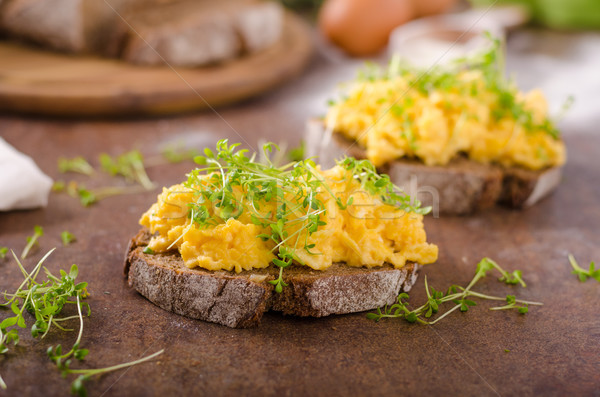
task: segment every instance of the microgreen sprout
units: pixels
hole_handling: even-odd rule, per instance
[[[305,159],[306,148],[305,141],[301,141],[300,145],[296,147],[290,149],[287,154],[289,160],[292,161],[300,161]]]
[[[94,169],[83,157],[79,156],[72,159],[69,159],[62,157],[58,159],[58,168],[61,173],[72,172],[80,173],[88,176],[94,174]]]
[[[314,164],[310,159],[277,166],[270,159],[270,155],[280,147],[272,143],[263,144],[263,162],[256,162],[254,156],[248,158],[246,150],[238,150],[239,143],[230,145],[226,139],[217,143],[217,153],[207,148],[202,156],[198,156],[195,160],[201,167],[188,174],[188,181],[183,184],[192,190],[196,198],[190,205],[188,215],[198,227],[203,228],[225,223],[230,218],[237,219],[244,213],[249,214],[252,223],[266,230],[257,237],[270,242],[277,257],[272,263],[280,269],[278,279],[269,281],[279,293],[284,286],[283,269],[295,263],[302,263],[296,252],[301,249],[313,255],[320,254],[311,250],[316,246],[307,239],[325,224],[326,204],[320,199],[318,193],[328,194],[340,209],[345,209],[354,202],[352,197],[345,201],[336,196],[329,185],[317,171]],[[371,194],[400,210],[422,213],[427,212],[428,208],[420,208],[419,203],[411,204],[409,196],[399,191],[390,181],[389,176],[377,174],[370,161],[347,158],[338,163]]]
[[[507,295],[506,298],[506,305],[492,308],[489,310],[502,310],[517,309],[519,313],[524,314],[528,313],[528,307],[527,303],[520,305],[517,303],[516,296],[514,295]]]
[[[97,195],[84,187],[81,187],[77,189],[77,197],[79,198],[81,205],[85,207],[89,206],[98,201]]]
[[[53,250],[47,253],[38,263],[31,272],[27,272],[13,251],[11,252],[17,264],[25,279],[13,294],[4,293],[5,302],[0,306],[9,307],[14,316],[5,318],[0,322],[0,354],[4,354],[8,352],[8,347],[9,343],[18,344],[19,340],[18,328],[26,328],[26,324],[23,315],[24,311],[33,309],[36,314],[36,323],[32,327],[31,332],[34,337],[38,335],[41,325],[41,321],[37,319],[39,315],[43,320],[41,303],[49,303],[49,301],[43,302],[39,300],[40,288],[46,288],[48,285],[41,285],[35,282],[35,280],[45,260],[52,252]],[[6,385],[0,376],[0,387],[6,390]],[[50,315],[49,310],[45,310],[47,316]],[[41,305],[36,305],[34,301]],[[44,308],[49,307],[44,304]],[[53,324],[52,319],[49,324]]]
[[[38,244],[38,239],[43,236],[44,232],[42,227],[38,225],[34,226],[34,233],[32,236],[28,236],[26,240],[27,240],[27,243],[21,255],[21,259],[25,259],[33,247]]]
[[[361,182],[362,187],[371,194],[380,198],[385,203],[396,207],[397,209],[420,214],[426,214],[431,211],[431,207],[422,207],[419,201],[404,193],[400,189],[392,183],[388,175],[384,174],[379,174],[372,163],[367,159],[359,160],[351,157],[347,157],[337,163],[350,172]]]
[[[122,176],[129,181],[138,183],[141,186],[112,186],[89,189],[82,184],[72,181],[67,184],[63,181],[58,181],[53,184],[52,190],[55,192],[64,192],[77,199],[83,207],[87,207],[105,198],[117,195],[138,193],[153,189],[155,185],[149,178],[146,172],[143,160],[143,157],[139,151],[134,150],[123,154],[114,158],[107,154],[101,154],[99,159],[102,169],[113,176]],[[72,160],[68,160],[63,158],[59,159],[59,168],[62,170],[76,171],[90,176],[93,172],[93,168],[82,157],[78,157]],[[191,156],[193,152],[189,151],[186,156]],[[75,169],[74,164],[79,165]]]
[[[59,180],[59,181],[54,182],[51,189],[52,189],[53,192],[61,192],[65,191],[66,187],[66,185],[64,181]]]
[[[113,176],[120,175],[124,177],[128,180],[137,182],[146,189],[150,190],[155,187],[153,182],[149,178],[145,170],[142,154],[136,150],[132,150],[132,151],[125,153],[114,158],[105,153],[101,154],[99,158],[102,169]]]
[[[127,194],[133,194],[145,192],[146,188],[137,185],[131,186],[112,186],[90,189],[86,188],[84,184],[79,184],[74,181],[70,181],[66,186],[66,191],[68,195],[79,200],[80,204],[85,207],[91,206],[101,200],[113,196]]]
[[[569,253],[568,258],[570,263],[573,269],[572,274],[577,275],[580,281],[585,282],[589,276],[589,278],[593,278],[599,282],[600,282],[600,268],[595,270],[595,265],[594,261],[590,262],[589,268],[590,269],[586,270],[579,266],[573,255]]]
[[[537,123],[531,110],[527,108],[514,82],[506,79],[504,75],[504,59],[502,49],[502,42],[488,33],[487,37],[490,43],[489,47],[482,51],[465,57],[456,59],[449,64],[435,66],[426,70],[420,69],[400,60],[399,56],[393,56],[387,68],[380,68],[377,64],[367,63],[360,72],[356,80],[370,82],[380,80],[387,80],[402,77],[407,81],[409,87],[426,96],[436,91],[446,91],[457,88],[462,94],[475,97],[479,95],[480,88],[476,82],[463,82],[459,76],[462,71],[475,69],[481,72],[485,90],[495,95],[491,113],[496,122],[507,118],[512,118],[527,131],[543,131],[555,139],[560,139],[560,133],[556,127],[555,122],[547,118]],[[404,129],[408,133],[410,124],[414,121],[404,109],[412,105],[394,102],[389,111],[403,121]],[[380,98],[379,103],[385,102],[387,98]]]
[[[92,369],[77,369],[65,368],[60,370],[64,377],[68,374],[80,374],[71,384],[71,393],[81,397],[85,397],[87,393],[83,383],[88,380],[93,376],[102,374],[137,365],[151,360],[163,353],[165,349],[162,349],[152,354],[137,360],[107,367]]]
[[[61,234],[61,239],[64,246],[66,246],[70,244],[75,241],[76,241],[76,239],[75,235],[67,231],[63,231]]]
[[[8,252],[8,247],[0,247],[0,259],[4,259],[6,256]]]
[[[71,393],[83,396],[87,395],[83,383],[93,376],[138,364],[151,359],[162,353],[162,350],[144,358],[130,362],[104,368],[94,369],[70,369],[71,358],[81,361],[88,355],[89,351],[80,347],[82,341],[84,320],[83,311],[90,317],[91,311],[89,304],[83,301],[88,295],[86,282],[76,283],[79,268],[73,264],[68,273],[60,269],[60,276],[53,275],[48,269],[44,267],[47,280],[41,283],[36,280],[45,260],[53,253],[54,249],[46,254],[36,265],[31,272],[27,271],[14,253],[12,253],[19,268],[24,277],[23,281],[14,293],[4,293],[5,301],[1,306],[9,307],[14,316],[5,318],[0,323],[0,354],[7,353],[10,342],[16,346],[19,342],[18,328],[26,328],[26,323],[23,314],[27,311],[34,315],[35,321],[31,327],[31,333],[33,337],[43,339],[53,326],[63,331],[73,331],[64,327],[62,323],[70,320],[79,319],[79,330],[77,338],[70,350],[63,354],[61,344],[47,348],[47,354],[64,376],[68,374],[80,374],[71,385]],[[61,316],[63,309],[69,304],[75,304],[77,308],[77,315],[67,316]],[[6,389],[5,381],[0,376],[0,387]]]
[[[378,308],[376,312],[367,313],[367,319],[378,321],[384,318],[404,318],[407,322],[433,325],[456,310],[463,312],[468,311],[470,307],[476,306],[476,302],[470,298],[477,298],[486,300],[505,301],[506,305],[489,308],[492,310],[516,310],[521,314],[527,314],[530,305],[542,305],[542,303],[517,299],[513,294],[503,297],[487,295],[472,290],[478,281],[486,276],[488,272],[494,269],[502,275],[498,280],[510,284],[520,284],[524,287],[526,286],[521,277],[521,272],[515,272],[509,273],[502,268],[494,261],[489,258],[483,258],[478,264],[474,277],[466,287],[452,285],[445,294],[429,286],[426,277],[424,283],[427,296],[427,302],[421,306],[413,310],[408,307],[409,294],[405,293],[399,294],[395,304],[382,308]],[[441,305],[451,302],[455,305],[433,320],[427,320],[440,311]]]

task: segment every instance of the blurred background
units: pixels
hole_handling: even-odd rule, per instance
[[[539,87],[546,94],[552,115],[563,117],[558,124],[563,133],[595,133],[600,120],[600,1],[594,0],[467,1],[463,0],[225,0],[216,2],[187,0],[44,0],[0,0],[0,135],[20,149],[28,149],[38,162],[49,156],[48,164],[55,164],[57,154],[97,156],[97,142],[123,150],[134,147],[154,152],[173,140],[200,149],[225,136],[255,149],[259,141],[269,140],[299,146],[307,119],[324,115],[328,102],[338,94],[340,83],[353,79],[366,61],[386,64],[395,53],[409,62],[427,68],[480,49],[487,42],[482,38],[487,31],[505,41],[507,76],[513,77],[524,92]],[[28,146],[36,138],[50,145],[45,152]],[[70,137],[81,132],[90,138],[75,145]],[[561,108],[570,96],[575,102],[565,115],[561,115]]]
[[[0,0],[0,111],[9,117],[17,115],[100,119],[152,117],[207,111],[217,117],[211,108],[245,101],[238,110],[243,112],[254,106],[268,110],[273,117],[283,117],[289,121],[292,142],[307,118],[324,114],[327,100],[336,92],[338,82],[353,78],[365,60],[386,63],[393,53],[425,68],[474,51],[483,45],[482,34],[487,31],[507,41],[507,73],[513,77],[524,91],[538,86],[547,94],[552,112],[557,112],[568,97],[573,96],[576,102],[563,121],[580,131],[590,130],[599,121],[595,105],[598,101],[600,55],[600,3],[596,0],[370,0],[287,0],[275,1],[227,0],[216,2],[185,0],[106,0],[94,2],[82,0]],[[257,133],[267,139],[274,134],[262,130]]]

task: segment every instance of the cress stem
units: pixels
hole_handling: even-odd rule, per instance
[[[108,367],[96,369],[69,369],[67,372],[75,374],[83,374],[91,376],[92,375],[113,371],[135,365],[139,364],[143,362],[148,361],[164,352],[164,349],[159,350],[161,351],[156,352],[151,355],[131,362],[125,363],[120,364]]]

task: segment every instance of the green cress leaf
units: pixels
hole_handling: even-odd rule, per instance
[[[229,144],[228,140],[219,140],[214,151],[206,148],[203,155],[195,157],[195,161],[200,167],[188,174],[188,179],[183,185],[193,190],[197,200],[190,205],[189,216],[198,227],[205,228],[224,223],[229,219],[236,219],[244,213],[249,213],[252,223],[263,227],[267,231],[256,237],[266,241],[271,239],[275,244],[273,251],[277,256],[274,265],[280,267],[280,276],[271,282],[279,293],[285,285],[281,270],[294,262],[302,263],[295,253],[297,249],[302,249],[312,255],[320,254],[310,250],[316,246],[308,243],[308,237],[326,225],[326,210],[324,202],[317,197],[317,192],[325,192],[333,198],[340,209],[344,209],[353,202],[351,197],[345,204],[335,195],[330,187],[318,174],[312,160],[302,160],[278,167],[269,160],[269,155],[280,148],[271,142],[263,145],[265,164],[255,161],[254,156],[249,157],[247,151],[239,149],[239,144]],[[410,197],[392,184],[388,176],[378,174],[372,164],[366,160],[347,158],[337,163],[352,174],[367,191],[400,210],[426,214],[429,209],[420,207],[419,202],[411,203]],[[304,231],[308,232],[306,241],[296,248],[287,247],[286,243]],[[276,214],[265,214],[260,211],[264,203],[276,202]],[[216,210],[210,213],[207,207],[208,202],[214,202]],[[304,216],[298,217],[298,212]]]
[[[364,69],[359,71],[357,81],[372,81],[393,79],[401,76],[407,81],[408,87],[416,89],[425,96],[437,91],[446,91],[452,88],[464,87],[464,83],[458,82],[458,73],[468,69],[481,71],[486,91],[493,93],[495,100],[492,106],[491,113],[495,120],[499,121],[505,118],[513,118],[519,124],[528,131],[534,131],[541,130],[555,139],[560,139],[560,133],[551,119],[547,118],[535,124],[532,111],[527,109],[514,82],[506,79],[504,75],[504,62],[502,50],[502,42],[488,33],[487,37],[491,44],[487,49],[469,56],[456,59],[453,63],[446,65],[439,65],[426,69],[420,69],[403,62],[396,56],[391,59],[387,69],[383,69],[370,62],[365,64]],[[406,137],[412,146],[414,142],[412,135],[412,125],[414,121],[406,115],[405,108],[413,105],[409,103],[396,103],[391,99],[390,112],[401,120]],[[465,94],[476,97],[480,94],[477,86],[466,87]],[[385,103],[388,98],[380,98],[377,102]],[[569,106],[572,100],[567,98],[565,109]]]
[[[146,172],[142,155],[138,150],[133,150],[113,158],[109,154],[103,153],[98,157],[103,170],[113,176],[119,175],[128,180],[137,182],[147,190],[150,190],[154,188],[154,183],[149,178]]]
[[[61,180],[54,182],[51,189],[54,192],[61,192],[65,191],[66,187],[66,185],[64,181],[59,181]]]
[[[63,231],[62,233],[61,231],[61,239],[64,246],[66,246],[70,244],[75,241],[76,241],[76,239],[75,235],[67,231]]]
[[[47,354],[51,361],[55,363],[62,376],[66,376],[70,374],[80,374],[71,385],[71,392],[78,395],[86,395],[86,390],[83,383],[93,376],[139,364],[162,354],[162,350],[138,360],[103,368],[93,369],[70,369],[71,357],[81,361],[89,354],[88,349],[80,348],[83,332],[83,309],[87,309],[87,317],[91,314],[90,306],[86,302],[82,302],[88,295],[86,282],[74,283],[79,273],[78,268],[74,263],[68,271],[60,270],[60,277],[54,275],[48,269],[44,268],[47,279],[41,283],[37,281],[37,276],[45,260],[53,251],[52,249],[40,260],[30,273],[25,270],[16,255],[13,255],[25,279],[13,294],[4,293],[5,301],[1,306],[9,306],[14,316],[5,318],[0,323],[0,354],[8,353],[8,343],[17,345],[19,341],[18,328],[26,328],[23,312],[28,311],[35,317],[36,321],[31,327],[31,333],[34,338],[43,338],[52,326],[64,331],[69,331],[60,324],[73,319],[79,319],[79,331],[77,339],[69,351],[63,354],[63,350],[61,345],[47,347]],[[78,316],[61,317],[62,309],[69,303],[76,305]],[[0,388],[7,389],[4,381],[0,376]],[[35,231],[41,234],[41,227]]]
[[[470,307],[476,306],[477,302],[469,298],[475,298],[498,301],[506,301],[506,305],[490,308],[490,310],[508,310],[513,309],[522,314],[527,314],[530,305],[543,305],[538,302],[531,302],[517,299],[515,295],[508,295],[504,298],[480,293],[472,290],[473,286],[490,271],[495,269],[503,276],[498,279],[508,284],[520,284],[525,287],[522,280],[517,282],[502,280],[507,275],[514,275],[516,271],[509,273],[490,258],[483,258],[478,264],[473,278],[466,288],[456,285],[450,286],[445,294],[428,285],[427,277],[425,277],[425,290],[427,294],[427,302],[412,311],[408,307],[409,295],[403,292],[398,295],[397,303],[390,307],[378,308],[376,312],[367,313],[367,319],[378,321],[384,318],[402,318],[408,322],[413,323],[417,322],[424,324],[433,325],[454,311],[467,312]],[[437,314],[446,303],[454,303],[455,306],[439,315],[433,320],[427,320]],[[519,281],[521,274],[519,270]]]
[[[580,281],[583,282],[587,281],[588,277],[594,279],[600,283],[600,269],[595,269],[595,262],[591,261],[588,270],[586,270],[579,266],[579,265],[572,254],[569,254],[568,257],[570,263],[573,269],[572,274],[577,275]]]
[[[305,142],[301,141],[300,145],[289,150],[288,154],[287,155],[290,161],[295,161],[295,162],[304,160],[306,151]]]
[[[94,174],[94,169],[83,157],[79,156],[74,158],[68,159],[61,156],[58,160],[58,168],[61,173],[72,172],[80,173],[88,176]]]
[[[31,236],[27,237],[27,243],[21,255],[21,259],[25,259],[33,247],[38,244],[38,239],[43,236],[44,232],[42,227],[38,225],[34,226],[34,234]]]

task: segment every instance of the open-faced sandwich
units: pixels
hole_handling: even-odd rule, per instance
[[[415,281],[419,266],[437,261],[437,246],[427,243],[422,216],[429,210],[398,190],[385,175],[379,175],[369,161],[346,157],[331,169],[323,170],[308,159],[279,167],[269,162],[261,163],[225,141],[218,142],[216,154],[209,150],[195,160],[202,166],[189,173],[187,181],[164,189],[157,201],[141,218],[142,229],[131,241],[126,258],[125,273],[130,285],[155,304],[172,312],[233,327],[248,327],[258,324],[265,311],[272,310],[294,315],[317,317],[369,310],[393,303],[401,290],[409,290]],[[263,147],[266,155],[273,150],[274,145],[268,144]]]
[[[566,156],[565,147],[555,126],[548,116],[547,103],[539,90],[525,94],[504,79],[500,59],[499,42],[495,41],[490,49],[472,57],[459,60],[448,66],[439,66],[423,71],[404,65],[394,58],[387,71],[372,70],[351,85],[347,96],[332,105],[324,119],[310,120],[307,129],[307,145],[310,155],[317,155],[325,167],[344,155],[369,159],[380,171],[388,173],[392,181],[426,205],[447,214],[465,214],[499,203],[518,208],[532,205],[552,191],[559,183]]]

